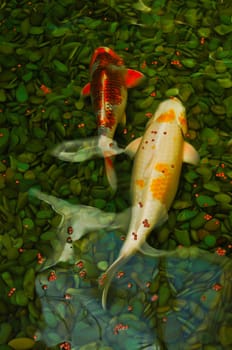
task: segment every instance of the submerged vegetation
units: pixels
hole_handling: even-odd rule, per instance
[[[116,349],[229,350],[232,344],[231,293],[232,211],[232,75],[232,7],[229,0],[176,1],[172,0],[121,1],[117,0],[81,1],[10,1],[1,1],[0,10],[0,265],[0,350],[21,349],[43,350],[48,349],[112,350]],[[81,89],[89,81],[89,64],[92,53],[97,46],[109,46],[122,56],[127,67],[141,71],[146,78],[143,84],[129,91],[126,111],[127,124],[118,127],[115,137],[120,147],[124,147],[133,139],[143,134],[145,125],[161,101],[171,96],[177,96],[186,107],[189,128],[188,139],[199,152],[201,160],[197,167],[184,164],[178,192],[170,211],[168,221],[158,230],[152,232],[148,242],[157,249],[178,250],[175,257],[164,259],[154,259],[137,254],[117,275],[110,290],[109,311],[103,311],[100,304],[102,275],[117,256],[124,239],[124,233],[117,229],[94,231],[74,243],[76,264],[61,264],[42,270],[45,259],[63,247],[57,232],[62,218],[47,204],[30,195],[29,190],[34,187],[67,201],[74,205],[89,205],[108,212],[120,213],[130,206],[129,188],[132,162],[126,155],[117,156],[114,163],[118,177],[118,190],[113,194],[106,179],[103,159],[92,159],[82,163],[68,163],[52,157],[51,150],[62,142],[97,135],[97,127],[90,100],[80,97]],[[66,226],[70,234],[72,226]]]

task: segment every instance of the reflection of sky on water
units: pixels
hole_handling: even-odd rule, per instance
[[[228,258],[196,249],[186,250],[182,248],[172,257],[157,259],[136,254],[127,264],[114,279],[109,292],[107,312],[103,310],[101,304],[101,288],[98,283],[102,272],[97,265],[99,261],[114,261],[118,254],[121,243],[120,234],[116,232],[109,233],[102,231],[98,234],[93,233],[77,242],[75,253],[77,264],[56,265],[40,273],[37,278],[36,286],[38,295],[41,301],[45,326],[40,328],[37,336],[49,346],[61,344],[61,348],[65,348],[65,343],[70,344],[72,349],[97,349],[105,349],[134,350],[139,349],[179,350],[202,349],[201,344],[218,344],[221,336],[219,330],[222,324],[232,326],[231,309],[231,262]],[[77,249],[79,244],[84,250]]]

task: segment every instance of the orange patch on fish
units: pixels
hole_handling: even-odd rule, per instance
[[[157,118],[157,122],[161,122],[159,123],[166,122],[172,122],[175,118],[175,111],[172,109],[171,109],[167,112],[162,114]]]
[[[143,179],[139,179],[135,181],[137,186],[141,188],[141,189],[144,188],[145,184],[144,180]]]
[[[180,117],[179,115],[178,120],[182,129],[185,135],[187,132],[187,121],[185,115],[186,114],[180,114]]]
[[[150,190],[154,199],[156,199],[162,202],[165,202],[165,198],[164,194],[166,194],[166,193],[168,178],[161,176],[163,177],[154,178],[151,183]]]
[[[170,175],[169,165],[166,163],[156,163],[154,169],[158,171],[163,173],[163,174],[167,176]]]

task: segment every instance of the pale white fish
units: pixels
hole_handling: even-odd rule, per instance
[[[59,262],[66,262],[75,263],[75,259],[73,247],[73,242],[78,240],[91,231],[103,229],[119,229],[126,231],[129,223],[130,211],[128,208],[123,212],[118,214],[114,213],[108,213],[94,207],[83,205],[73,205],[66,201],[51,195],[48,195],[34,188],[29,191],[30,195],[34,196],[52,206],[52,207],[61,217],[61,221],[57,230],[57,240],[53,250],[41,268],[44,269],[53,266]]]
[[[134,163],[132,173],[131,187],[132,209],[130,223],[126,239],[117,258],[105,273],[105,284],[102,297],[102,302],[103,308],[106,308],[107,293],[112,279],[115,273],[121,265],[125,263],[137,250],[147,255],[158,257],[172,254],[172,252],[160,251],[149,246],[146,242],[146,238],[151,231],[165,222],[168,218],[168,211],[175,197],[178,186],[181,171],[182,163],[185,162],[196,165],[199,161],[199,156],[196,150],[188,143],[183,139],[187,132],[187,124],[184,107],[178,99],[172,98],[161,103],[147,125],[144,135],[130,144],[126,147],[126,152],[131,155],[135,154]]]

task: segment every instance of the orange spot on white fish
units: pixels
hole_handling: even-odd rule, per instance
[[[164,122],[172,122],[175,118],[175,111],[172,109],[171,109],[165,113],[161,114],[157,119],[157,122],[161,123]]]
[[[166,163],[156,163],[154,169],[160,172],[161,172],[167,176],[170,175],[169,165]]]
[[[179,123],[180,125],[183,130],[184,134],[188,133],[187,132],[187,122],[186,118],[184,114],[181,114],[178,118]]]
[[[166,190],[167,186],[168,178],[161,176],[162,177],[154,178],[151,183],[150,190],[154,199],[156,199],[162,202],[164,202],[165,201],[164,194],[166,194]]]
[[[145,183],[143,179],[139,179],[137,180],[136,181],[136,185],[142,189],[143,187],[144,189]]]

